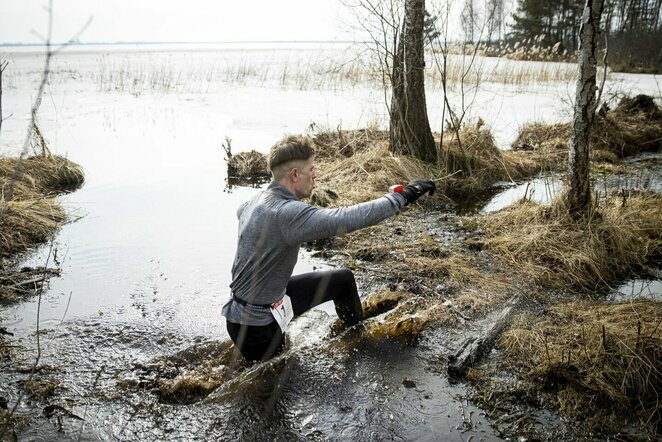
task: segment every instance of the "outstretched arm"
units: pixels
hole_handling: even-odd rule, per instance
[[[309,241],[331,237],[374,225],[395,214],[406,204],[405,196],[395,193],[364,203],[333,209],[324,209],[312,206],[299,201],[293,201],[286,204],[280,209],[279,218],[279,223],[286,241],[292,245],[298,244]]]

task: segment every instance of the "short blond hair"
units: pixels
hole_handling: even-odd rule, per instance
[[[291,135],[285,137],[272,146],[268,159],[268,167],[274,177],[277,175],[276,170],[281,166],[293,161],[306,161],[314,156],[314,149],[312,140],[308,137],[296,135]]]

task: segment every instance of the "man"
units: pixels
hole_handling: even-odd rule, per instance
[[[315,186],[316,174],[311,141],[305,137],[289,136],[276,143],[271,149],[268,161],[273,180],[266,189],[238,208],[239,229],[238,247],[232,269],[231,300],[223,306],[222,314],[226,317],[229,335],[243,356],[251,363],[269,359],[282,351],[284,344],[284,333],[291,319],[324,302],[333,300],[338,317],[349,327],[363,320],[362,308],[353,274],[349,269],[308,273],[292,277],[300,246],[304,242],[330,237],[373,225],[399,212],[402,207],[415,201],[429,191],[431,196],[436,189],[433,181],[418,179],[407,185],[401,192],[387,195],[365,203],[334,209],[325,209],[312,206],[300,200],[310,196]]]

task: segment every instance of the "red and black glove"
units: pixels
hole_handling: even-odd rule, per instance
[[[405,186],[403,190],[399,192],[405,197],[407,204],[411,204],[426,193],[429,193],[429,195],[433,195],[436,189],[436,186],[433,181],[426,179],[418,178],[420,179],[415,179]]]

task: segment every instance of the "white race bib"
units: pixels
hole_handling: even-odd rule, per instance
[[[282,299],[271,305],[271,312],[276,321],[279,325],[283,333],[285,332],[289,324],[294,316],[293,309],[290,297],[288,295],[284,295]]]

